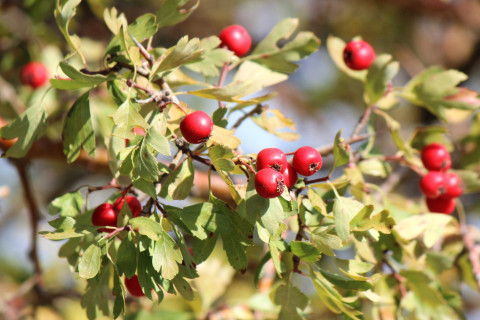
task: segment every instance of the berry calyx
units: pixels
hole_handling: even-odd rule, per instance
[[[439,143],[431,143],[423,148],[421,152],[421,159],[426,169],[432,171],[444,171],[448,170],[451,166],[451,158],[449,153],[445,146]]]
[[[343,56],[345,64],[352,70],[362,70],[367,69],[371,65],[375,58],[375,53],[374,49],[370,45],[370,44],[362,40],[354,40],[347,43],[347,44],[343,52]]]
[[[450,172],[444,174],[445,195],[452,198],[458,197],[462,195],[463,191],[463,183],[461,179],[457,174]]]
[[[257,172],[255,176],[255,189],[259,195],[265,198],[275,198],[281,195],[285,187],[284,178],[283,174],[270,168],[265,168]]]
[[[139,200],[135,197],[131,195],[127,195],[129,196],[126,196],[127,203],[132,213],[133,217],[137,217],[141,215],[142,207],[142,206]],[[122,196],[117,199],[113,205],[115,210],[118,212],[122,210],[124,202],[125,202],[125,198],[126,197]]]
[[[290,189],[294,186],[298,179],[298,175],[293,166],[289,163],[287,163],[287,166],[283,174],[285,182],[285,186],[289,189]]]
[[[455,199],[450,197],[442,196],[441,196],[437,198],[427,198],[426,201],[427,206],[430,212],[449,214],[451,214],[455,209],[456,204],[455,203]]]
[[[27,85],[35,89],[42,86],[48,82],[49,77],[47,68],[40,62],[34,61],[26,64],[21,70],[20,75],[20,79],[23,85]]]
[[[130,294],[134,295],[132,296],[140,297],[145,296],[139,283],[137,274],[130,278],[125,278],[124,282],[126,287]]]
[[[236,56],[241,57],[246,55],[250,49],[251,45],[251,38],[249,34],[243,26],[237,25],[232,25],[225,28],[220,32],[219,37],[221,41],[221,46],[225,47],[234,52]]]
[[[300,148],[295,152],[293,157],[292,164],[296,172],[304,176],[310,176],[317,172],[322,166],[323,162],[322,158],[319,152],[315,149],[309,146],[305,146]]]
[[[271,168],[275,170],[283,173],[286,169],[288,164],[286,156],[284,152],[279,149],[275,148],[265,148],[259,152],[256,161],[257,170],[261,170],[265,168]]]
[[[109,203],[103,203],[97,207],[94,211],[92,215],[92,224],[95,226],[106,226],[117,227],[117,221],[118,213],[115,209],[113,205]],[[106,228],[101,228],[97,230],[100,232],[109,232],[112,231]]]
[[[199,110],[189,114],[184,118],[180,124],[180,130],[184,138],[190,143],[194,144],[203,143],[207,141],[211,134],[213,129],[213,122],[209,115],[204,112]]]
[[[445,193],[445,177],[442,172],[434,171],[430,171],[420,179],[420,188],[423,194],[428,198],[436,198]]]

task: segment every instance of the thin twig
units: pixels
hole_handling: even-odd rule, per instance
[[[228,65],[229,65],[227,61],[223,66],[222,69],[217,86],[219,88],[221,88],[223,85],[226,78],[226,76],[229,70]],[[224,102],[219,100],[218,103],[220,108],[225,108],[225,106]]]
[[[370,133],[358,136],[349,138],[344,140],[343,143],[346,144],[351,144],[363,141],[371,137]],[[332,153],[333,153],[334,146],[335,145],[332,144],[328,145],[317,148],[317,150],[322,156],[326,156],[331,154]]]
[[[268,106],[260,104],[257,104],[255,108],[252,109],[252,110],[245,114],[240,118],[237,121],[231,128],[231,130],[234,130],[238,128],[243,122],[244,121],[250,117],[257,114],[261,114],[263,110],[268,108]]]
[[[351,138],[357,137],[360,133],[361,131],[366,125],[370,117],[371,113],[373,109],[377,108],[377,106],[375,105],[369,105],[365,110],[359,121],[353,131]]]
[[[399,290],[401,294],[402,299],[406,297],[407,293],[407,291],[405,285],[405,278],[397,272],[389,262],[385,259],[383,261],[386,266],[390,269],[392,274],[394,277],[398,282],[399,286]]]

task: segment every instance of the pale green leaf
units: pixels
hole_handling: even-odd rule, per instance
[[[171,238],[169,234],[162,230],[160,237],[155,243],[155,245],[152,257],[152,264],[155,269],[160,271],[163,278],[168,280],[172,280],[179,271],[177,263],[181,263],[183,259],[182,255],[176,242]]]
[[[83,254],[80,259],[78,269],[80,277],[86,279],[90,279],[96,276],[100,269],[102,257],[101,250],[96,244],[91,244]]]

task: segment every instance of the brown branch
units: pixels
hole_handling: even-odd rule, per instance
[[[349,138],[344,140],[343,143],[346,144],[351,144],[355,143],[360,142],[367,139],[372,136],[369,134],[365,134],[358,136]],[[328,145],[317,148],[317,150],[322,156],[326,156],[331,154],[333,153],[334,145],[333,144],[329,145]]]
[[[377,108],[377,106],[375,105],[369,105],[365,110],[359,121],[354,129],[352,133],[351,138],[357,137],[360,133],[361,131],[366,125],[369,119],[373,109]]]
[[[39,261],[37,248],[38,230],[38,223],[40,219],[40,212],[32,190],[32,187],[28,176],[27,169],[27,163],[23,160],[12,159],[11,162],[16,166],[19,176],[21,184],[23,189],[25,200],[29,209],[30,222],[31,226],[31,243],[30,258],[33,264],[34,268],[34,275],[41,276],[42,272],[42,269]]]

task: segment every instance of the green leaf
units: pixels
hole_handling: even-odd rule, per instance
[[[350,150],[350,146],[344,142],[344,140],[341,136],[343,129],[342,129],[337,132],[337,133],[335,137],[333,146],[334,164],[332,170],[337,167],[348,163],[350,156],[351,151]]]
[[[161,279],[159,272],[152,265],[152,258],[149,254],[148,250],[139,253],[138,260],[138,265],[137,269],[138,275],[138,279],[143,291],[148,298],[152,299],[151,289],[153,289],[157,294],[159,296],[158,301],[160,302],[163,298],[164,294],[162,289],[162,285],[166,291],[170,291],[165,287],[165,281],[169,281]]]
[[[187,8],[184,6],[192,1],[190,0],[161,0],[159,4],[159,8],[156,14],[159,28],[175,25],[183,21],[188,18],[193,11],[197,8],[199,4],[199,0],[195,0],[194,4]]]
[[[160,174],[158,167],[158,162],[149,150],[147,146],[146,138],[144,138],[140,146],[140,148],[135,151],[133,158],[134,171],[134,175],[143,179],[146,181],[152,182],[157,181]]]
[[[320,269],[321,274],[330,282],[336,286],[337,286],[344,289],[353,290],[361,290],[363,291],[368,290],[372,288],[372,286],[369,282],[356,280],[340,275],[329,272],[325,270]]]
[[[239,138],[238,138],[234,135],[234,131],[230,130],[214,125],[211,136],[210,137],[207,142],[207,147],[209,147],[215,144],[219,144],[231,149],[235,149],[239,146],[241,142]]]
[[[85,74],[81,72],[71,65],[64,61],[61,61],[59,65],[62,70],[66,75],[73,80],[64,80],[67,81],[71,81],[77,86],[83,83],[82,87],[93,87],[98,85],[110,79],[106,76],[98,74],[92,75]]]
[[[343,56],[343,52],[345,48],[346,44],[343,40],[337,37],[329,35],[327,39],[327,49],[331,58],[335,64],[339,69],[350,77],[361,81],[365,81],[367,74],[367,70],[355,71],[351,69],[345,64]]]
[[[221,235],[223,243],[223,248],[227,255],[228,261],[236,271],[242,270],[247,268],[248,262],[245,246],[240,242],[241,238],[238,233],[234,233],[230,234],[226,233],[222,233]]]
[[[95,244],[91,244],[83,254],[80,259],[78,268],[80,277],[86,279],[90,279],[96,276],[100,269],[102,259],[102,255],[100,247]]]
[[[307,307],[308,303],[308,298],[297,288],[293,284],[289,282],[288,284],[283,283],[277,287],[274,291],[272,291],[273,296],[273,300],[275,304],[281,306],[280,313],[278,317],[279,320],[301,320],[302,318],[298,313],[298,309],[303,310]]]
[[[200,97],[222,101],[242,103],[246,103],[246,101],[240,100],[244,97],[255,93],[265,88],[286,80],[288,77],[281,73],[275,72],[257,63],[250,61],[246,61],[240,65],[239,69],[230,83],[220,88],[213,87],[197,90],[189,91],[188,94],[196,95]],[[252,99],[249,100],[256,100],[253,97]],[[254,101],[254,105],[258,101]]]
[[[168,196],[175,200],[182,200],[187,198],[193,186],[194,175],[194,171],[192,159],[189,158],[182,163],[182,164],[178,169],[169,174],[166,180],[162,185],[161,191],[159,195],[164,198]]]
[[[208,153],[211,160],[217,172],[220,171],[224,171],[229,172],[235,169],[235,163],[230,159],[234,158],[233,150],[229,148],[222,145],[214,145],[208,149]]]
[[[137,126],[145,129],[148,125],[144,118],[140,115],[137,104],[134,104],[128,99],[123,102],[123,104],[112,114],[112,118],[116,127],[114,132],[115,136],[125,139],[133,139],[135,136],[131,129]]]
[[[60,231],[52,232],[47,232],[43,231],[39,232],[40,234],[43,238],[55,241],[60,240],[61,240],[84,237],[85,235],[84,233],[80,233],[76,231],[73,229],[69,229]]]
[[[287,218],[283,210],[283,208],[278,198],[274,198],[272,199],[268,199],[268,205],[266,209],[260,212],[260,222],[262,226],[269,232],[271,236],[276,234],[283,220]]]
[[[145,139],[147,144],[158,152],[162,154],[167,156],[171,156],[170,144],[169,143],[167,138],[163,135],[158,132],[154,127],[150,127],[147,132],[145,136]]]
[[[333,207],[333,212],[335,219],[335,229],[338,235],[343,241],[347,240],[350,234],[350,222],[355,215],[365,206],[356,200],[339,196],[336,193],[336,200]]]
[[[194,298],[194,293],[192,288],[188,282],[183,278],[179,276],[178,276],[173,279],[173,283],[176,289],[185,300],[192,301]]]
[[[319,260],[320,259],[321,251],[318,249],[312,244],[307,242],[299,241],[292,241],[290,244],[292,252],[302,260],[308,262],[315,262]]]
[[[213,251],[218,238],[218,235],[208,236],[205,240],[201,240],[198,238],[194,238],[192,244],[192,250],[194,253],[193,259],[194,263],[199,264],[205,261],[210,256]]]
[[[215,36],[212,36],[205,38],[200,41],[200,46],[203,50],[203,54],[201,56],[199,61],[191,63],[185,65],[185,67],[195,72],[203,74],[206,77],[214,77],[219,75],[219,69],[232,60],[233,54],[232,52],[219,47],[221,42],[219,38]]]
[[[372,64],[368,69],[365,85],[365,93],[367,106],[373,104],[380,100],[384,94],[387,88],[388,82],[394,78],[398,72],[399,68],[399,63],[392,60],[392,56],[387,54],[383,54],[377,56]]]
[[[78,36],[69,34],[69,26],[71,19],[75,16],[77,7],[81,2],[81,0],[66,0],[62,1],[58,0],[56,3],[54,14],[56,22],[61,32],[64,36],[67,42],[73,50],[74,52],[78,53],[84,63],[86,61],[79,49],[80,47],[81,41]]]
[[[316,51],[321,41],[311,32],[299,32],[292,38],[292,36],[298,27],[299,20],[294,18],[286,18],[277,24],[271,31],[264,40],[260,42],[248,58],[265,65],[272,70],[284,73],[293,73],[299,66],[292,62],[300,60]],[[280,48],[278,44],[281,41],[285,42]]]
[[[458,93],[459,89],[457,86],[460,82],[467,80],[467,75],[456,70],[444,70],[438,67],[431,67],[415,77],[405,86],[401,94],[405,99],[409,100],[413,104],[426,107],[432,113],[444,121],[446,121],[445,109],[450,108],[455,108],[469,110],[477,109],[475,105],[457,102],[453,100],[449,100],[448,97]]]
[[[347,303],[342,296],[329,281],[328,281],[318,272],[310,272],[314,286],[322,302],[326,305],[328,309],[337,314],[344,314],[352,319],[357,320],[363,319],[363,317],[361,318],[362,313],[354,309],[349,302]]]
[[[120,275],[125,274],[126,277],[129,278],[133,277],[136,273],[137,265],[137,249],[134,241],[133,240],[130,231],[127,236],[122,241],[118,249],[117,259],[116,264]]]
[[[155,245],[152,257],[152,264],[155,269],[160,271],[162,277],[168,280],[172,280],[179,271],[177,263],[181,263],[183,259],[181,252],[176,242],[171,238],[169,234],[162,230],[160,237],[155,243]]]
[[[390,216],[388,210],[383,210],[379,213],[372,216],[371,215],[374,209],[373,205],[367,205],[356,214],[350,222],[350,227],[352,231],[366,231],[370,229],[374,229],[385,234],[391,233],[391,230],[396,223],[394,219]]]
[[[161,76],[166,71],[174,69],[180,66],[197,59],[202,55],[203,50],[200,45],[200,41],[198,38],[188,39],[188,36],[185,36],[180,39],[176,45],[168,49],[152,67],[152,71],[150,75],[150,80],[157,76]]]
[[[50,215],[55,215],[59,213],[61,217],[74,217],[78,215],[78,214],[82,212],[82,207],[84,203],[84,199],[82,195],[79,191],[74,192],[68,192],[57,198],[52,201],[48,206],[48,211]]]
[[[111,271],[110,267],[104,267],[96,277],[87,280],[87,287],[84,294],[81,298],[81,305],[86,311],[88,319],[92,320],[100,318],[100,313],[106,316],[110,316],[109,307],[109,301],[104,297],[111,295],[110,278],[111,280]]]
[[[319,250],[323,253],[330,256],[335,256],[335,252],[333,250],[339,249],[343,247],[342,240],[337,236],[329,233],[332,227],[319,227],[313,231],[310,235],[311,241],[316,247]]]
[[[201,203],[190,206],[184,207],[180,213],[179,211],[178,217],[185,225],[194,236],[202,240],[207,239],[208,235],[206,231],[213,232],[217,231],[217,215],[213,214],[214,207],[212,203],[204,202],[206,203]],[[224,221],[223,228],[229,228],[228,221]]]
[[[18,138],[17,140],[6,152],[6,157],[20,158],[25,156],[30,149],[34,141],[35,141],[41,137],[48,126],[46,119],[47,115],[45,109],[38,103],[30,107],[17,118],[1,129],[1,137],[5,139],[13,139]]]
[[[297,132],[291,132],[296,130],[295,122],[291,119],[285,116],[280,110],[276,109],[266,109],[268,110],[263,110],[260,116],[254,116],[250,118],[258,125],[265,130],[284,140],[289,141],[293,141],[297,140],[300,136]],[[288,131],[284,129],[292,130],[293,131]],[[273,116],[268,116],[271,114]]]
[[[95,134],[93,127],[90,111],[89,92],[87,92],[77,99],[77,100],[69,111],[66,117],[62,134],[63,138],[63,151],[67,158],[67,163],[71,163],[77,159],[80,154],[82,147],[90,157],[95,157]]]
[[[121,86],[121,82],[118,80],[109,80],[111,81],[107,81],[107,88],[111,96],[115,102],[118,106],[122,105],[128,98],[128,97],[122,90],[120,86]]]
[[[156,241],[160,239],[163,229],[160,224],[153,220],[145,217],[135,217],[137,218],[130,219],[129,222],[133,230],[137,231],[141,234],[146,236],[152,240]]]

